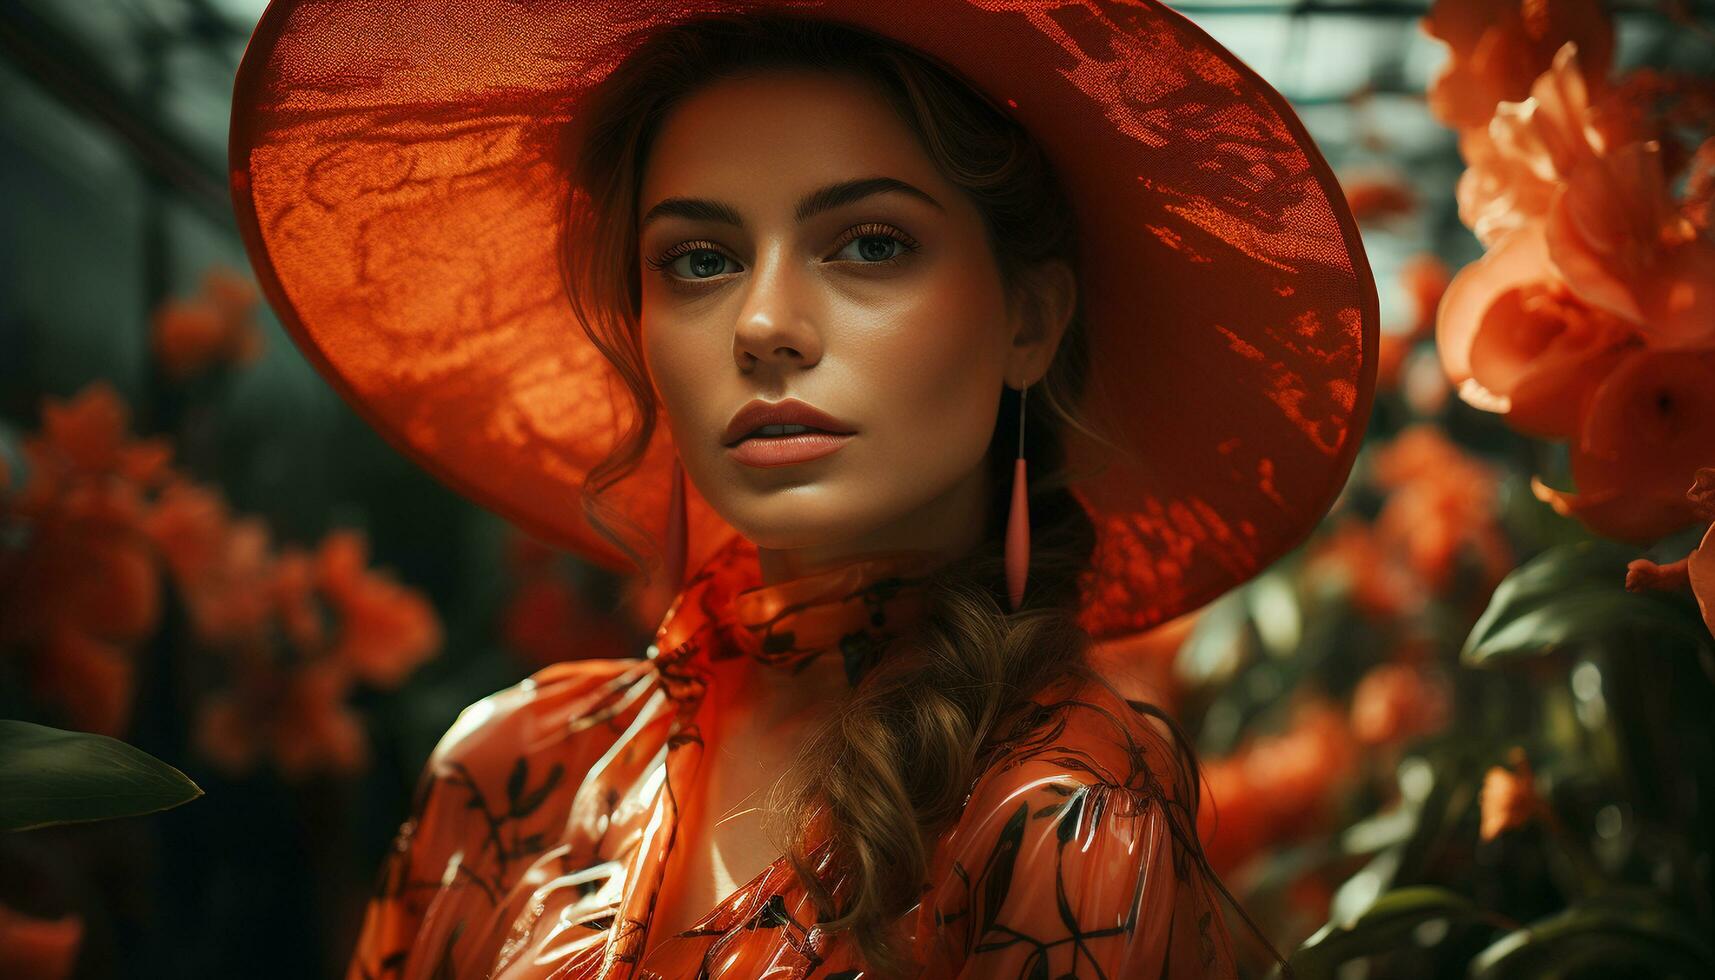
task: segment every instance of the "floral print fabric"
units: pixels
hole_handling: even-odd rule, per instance
[[[784,855],[683,932],[644,944],[674,835],[677,800],[692,788],[703,749],[710,658],[767,655],[784,670],[817,653],[841,651],[853,676],[922,611],[914,581],[921,556],[881,555],[792,582],[760,586],[752,549],[738,538],[693,575],[666,616],[647,660],[569,660],[468,707],[434,750],[368,909],[348,977],[356,978],[807,978],[851,980],[870,976],[847,935],[825,931]],[[1063,683],[1039,694],[975,783],[960,819],[939,837],[921,899],[903,921],[926,978],[1225,976],[1233,973],[1230,944],[1211,883],[1187,849],[1192,824],[1171,747],[1131,706],[1108,691],[1068,690]],[[839,901],[850,892],[825,840],[812,840],[811,861]]]

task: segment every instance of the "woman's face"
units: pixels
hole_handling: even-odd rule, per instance
[[[902,548],[958,550],[977,543],[987,491],[984,464],[1003,386],[1036,381],[1045,371],[1059,337],[1032,340],[1010,311],[979,213],[942,175],[882,97],[858,79],[826,73],[777,71],[713,82],[681,102],[665,119],[645,165],[639,204],[644,357],[687,474],[714,510],[760,548],[798,551],[806,566],[843,554]],[[727,430],[747,404],[800,401],[832,418],[824,426],[847,434],[758,435],[733,445]]]

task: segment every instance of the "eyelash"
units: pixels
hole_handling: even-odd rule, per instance
[[[837,252],[858,239],[877,237],[888,238],[898,243],[902,250],[887,259],[859,263],[868,266],[889,266],[897,264],[921,247],[917,241],[893,226],[879,223],[867,223],[849,228],[832,249]],[[696,283],[713,281],[715,277],[707,279],[687,279],[673,275],[668,269],[672,262],[682,255],[702,251],[712,251],[725,256],[725,252],[714,243],[706,240],[692,240],[675,244],[656,257],[644,259],[645,265],[675,283]]]

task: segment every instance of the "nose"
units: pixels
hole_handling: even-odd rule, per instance
[[[749,375],[761,364],[783,371],[808,369],[819,361],[823,350],[823,340],[812,313],[810,276],[788,267],[789,263],[774,257],[766,261],[759,260],[752,276],[750,288],[734,328],[734,358],[740,371]]]

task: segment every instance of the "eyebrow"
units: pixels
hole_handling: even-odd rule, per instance
[[[903,193],[923,201],[944,212],[945,208],[932,196],[909,183],[890,177],[870,177],[835,183],[811,192],[799,201],[795,209],[795,219],[800,223],[815,215],[879,194],[893,192]],[[671,216],[728,224],[744,229],[744,221],[733,207],[723,202],[694,198],[666,198],[652,206],[640,221],[639,230],[660,218]]]

